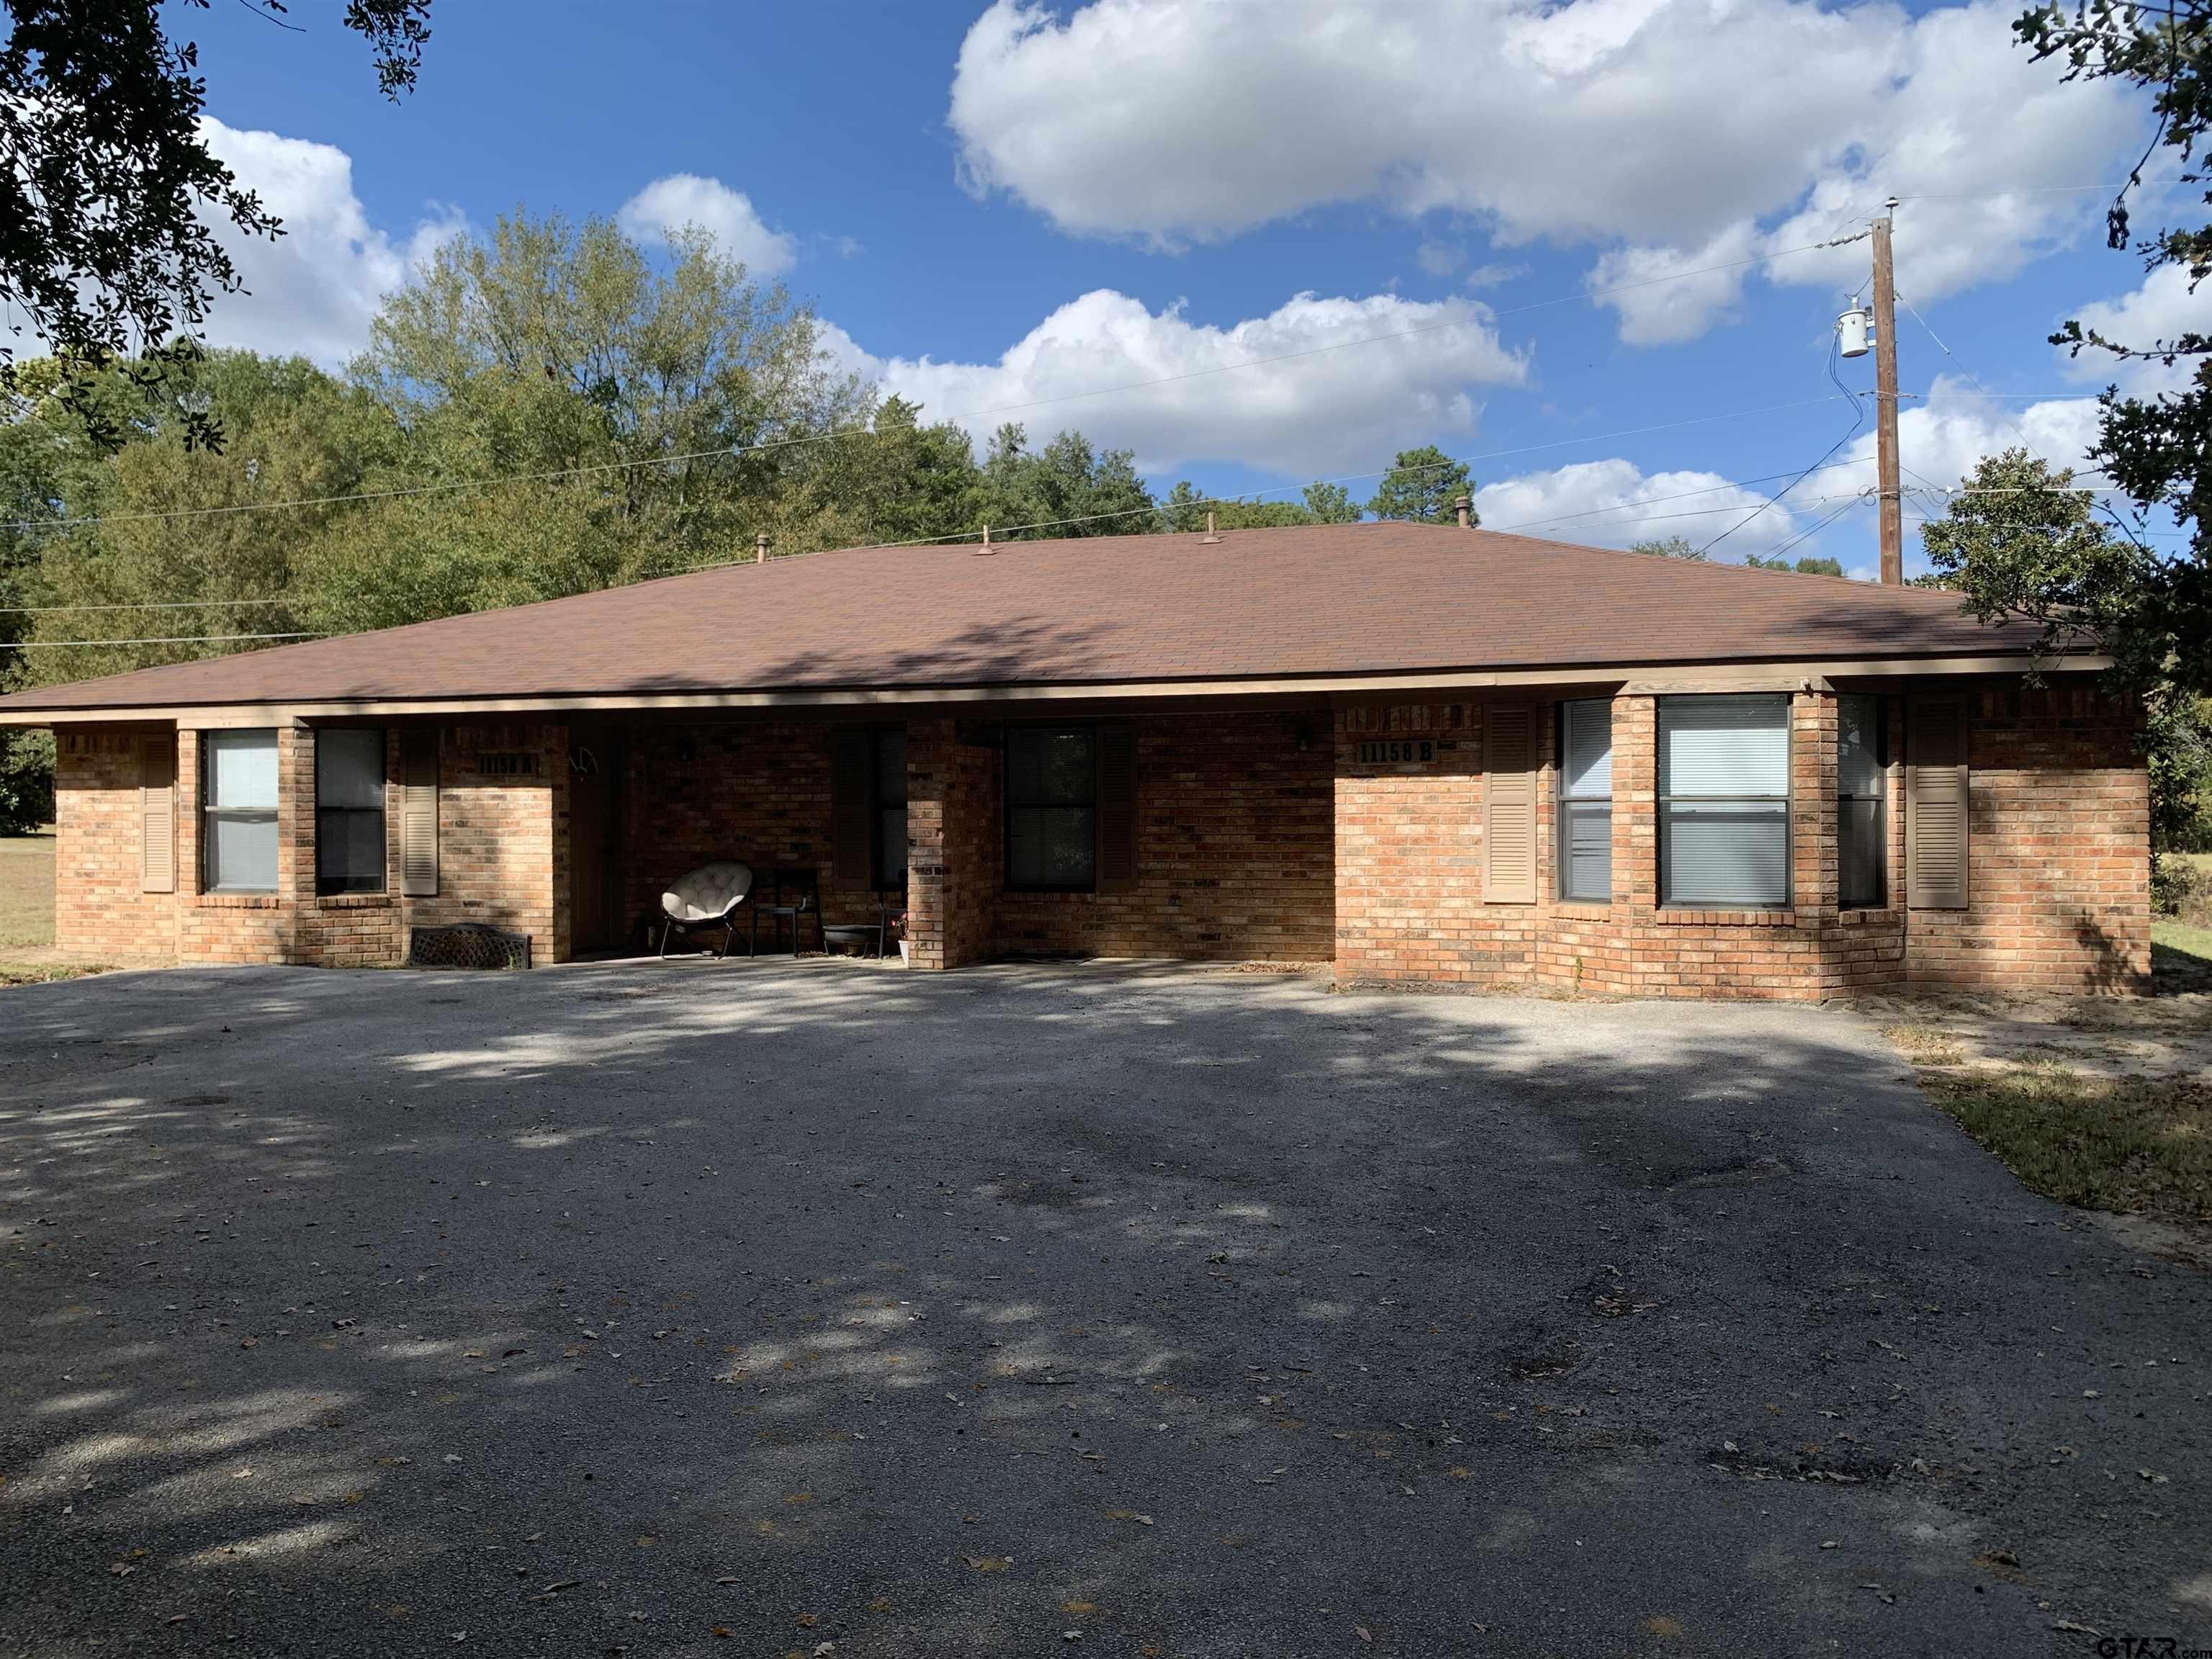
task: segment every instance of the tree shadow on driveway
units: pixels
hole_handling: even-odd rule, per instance
[[[2043,1651],[2058,1620],[2146,1635],[2203,1631],[2212,1601],[2203,1529],[2205,1279],[2135,1255],[2019,1188],[1928,1104],[1868,1025],[1831,1010],[1327,994],[1311,982],[1172,969],[999,968],[940,976],[699,960],[570,967],[504,978],[258,969],[136,975],[0,994],[0,1313],[15,1335],[0,1355],[0,1626],[25,1653],[76,1652],[88,1634],[174,1651],[671,1653],[729,1651],[914,1655],[1087,1647],[1159,1655],[1401,1652]]]

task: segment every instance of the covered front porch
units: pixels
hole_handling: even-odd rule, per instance
[[[568,956],[657,947],[663,890],[691,869],[725,860],[750,865],[763,889],[772,870],[817,894],[820,920],[831,928],[902,914],[911,965],[935,969],[1002,956],[1098,956],[1324,963],[1334,951],[1334,766],[1330,711],[1321,705],[1138,714],[1097,707],[1012,720],[945,714],[896,719],[613,717],[569,724],[563,844]],[[789,927],[757,920],[763,948],[789,948]],[[757,922],[739,911],[737,949],[747,948]],[[719,930],[695,942],[720,946]]]

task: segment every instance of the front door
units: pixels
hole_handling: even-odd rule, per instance
[[[617,949],[625,943],[621,878],[621,808],[622,757],[620,734],[611,725],[572,726],[568,759],[570,791],[570,903],[572,952],[575,954]]]

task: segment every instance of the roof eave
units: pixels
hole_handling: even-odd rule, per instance
[[[669,692],[571,692],[503,696],[313,698],[18,708],[0,704],[0,727],[41,728],[68,725],[163,722],[223,724],[327,718],[506,715],[526,713],[834,708],[1249,697],[1253,696],[1415,694],[1617,682],[1658,690],[1698,684],[1953,676],[2027,672],[2095,672],[2112,666],[2111,657],[2085,653],[2054,657],[2021,651],[1948,655],[1744,659],[1644,664],[1599,663],[1443,670],[1382,670],[1308,675],[887,686],[859,685]]]

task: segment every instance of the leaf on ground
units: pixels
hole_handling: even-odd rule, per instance
[[[1009,1558],[980,1558],[969,1556],[962,1556],[963,1561],[972,1569],[980,1572],[996,1573],[1007,1571],[1012,1564]]]

